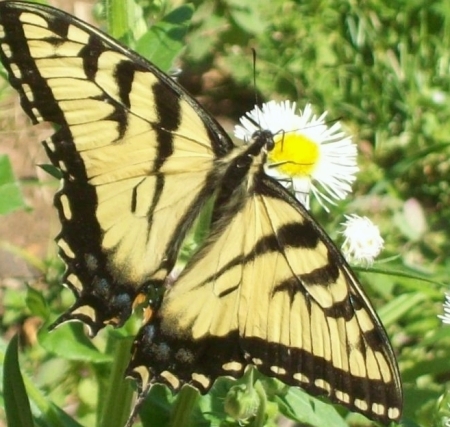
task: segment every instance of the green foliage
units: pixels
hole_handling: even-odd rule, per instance
[[[450,130],[448,92],[450,81],[447,67],[450,61],[449,50],[450,7],[443,1],[392,2],[381,0],[361,2],[327,0],[318,2],[282,1],[265,1],[258,2],[242,1],[196,2],[197,12],[194,17],[194,29],[190,32],[187,56],[192,65],[202,62],[204,69],[217,65],[238,84],[246,88],[253,85],[253,67],[249,47],[255,48],[257,54],[256,69],[256,83],[264,97],[298,100],[300,105],[311,102],[321,111],[328,110],[331,118],[342,118],[362,141],[369,141],[383,179],[396,188],[399,197],[418,197],[427,207],[447,210],[449,205],[448,176],[450,150],[448,136]],[[235,20],[236,10],[247,18]],[[441,219],[450,217],[447,212]],[[408,156],[402,155],[408,149]]]
[[[108,33],[145,57],[152,60],[161,69],[167,71],[172,67],[174,61],[184,46],[184,38],[187,32],[193,12],[192,5],[183,5],[171,11],[148,27],[144,14],[145,8],[134,1],[123,2],[108,0],[98,3],[97,16],[106,18],[106,25]],[[153,9],[154,14],[162,13],[161,9]]]
[[[137,42],[135,50],[145,57],[149,58],[163,70],[170,70],[175,59],[184,46],[184,39],[193,11],[192,7],[188,6],[182,6],[169,14],[162,20],[158,23],[152,26]]]
[[[359,2],[347,0],[303,1],[235,0],[195,1],[191,28],[187,33],[192,7],[185,4],[172,11],[169,3],[136,1],[103,3],[96,9],[97,17],[107,12],[106,27],[121,40],[151,59],[163,69],[168,71],[182,49],[186,32],[185,70],[218,71],[225,76],[222,90],[216,87],[210,95],[213,105],[223,106],[225,101],[234,106],[229,116],[235,118],[254,102],[253,76],[263,97],[298,100],[299,106],[311,101],[319,111],[328,110],[330,119],[341,118],[352,133],[361,150],[360,171],[355,199],[332,210],[333,217],[318,213],[330,234],[336,239],[343,212],[358,212],[372,217],[379,225],[386,240],[383,262],[360,274],[398,353],[405,390],[404,426],[444,426],[450,418],[449,388],[450,327],[444,327],[438,319],[449,274],[449,232],[450,104],[447,99],[450,86],[449,68],[450,6],[445,0],[431,2],[374,0]],[[31,414],[23,410],[23,426],[32,419],[38,425],[65,426],[85,425],[120,426],[131,408],[131,385],[121,379],[136,321],[132,319],[121,334],[104,331],[93,341],[87,338],[79,325],[65,325],[50,334],[43,327],[37,336],[38,344],[24,345],[20,362],[26,394],[21,384],[15,340],[11,341],[8,359],[3,362],[4,387],[0,399],[11,414],[31,402]],[[240,423],[224,410],[224,402],[231,388],[238,384],[246,387],[245,379],[237,382],[222,377],[207,396],[194,396],[184,389],[176,398],[164,387],[154,386],[140,409],[141,425],[180,425],[184,419],[196,426],[235,426]],[[71,296],[60,288],[61,264],[55,266],[54,260],[37,260],[24,249],[15,250],[41,273],[48,288],[29,287],[25,297],[15,289],[5,289],[2,298],[3,311],[0,326],[4,334],[32,317],[47,325],[71,303]],[[309,426],[372,425],[366,420],[311,397],[297,388],[288,388],[257,375],[266,395],[265,426],[274,425],[279,414]],[[25,207],[19,184],[15,179],[7,156],[0,158],[0,213],[5,214]],[[76,417],[72,418],[61,409],[71,400],[77,401]],[[251,47],[256,49],[256,71],[252,62]],[[21,392],[11,397],[7,392],[17,389]],[[195,236],[188,243],[195,247]]]
[[[19,209],[22,209],[26,206],[21,193],[19,183],[15,180],[10,162],[8,156],[0,156],[0,215],[4,215]]]

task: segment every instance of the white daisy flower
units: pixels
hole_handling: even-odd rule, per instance
[[[373,224],[371,220],[366,217],[361,217],[357,215],[345,215],[346,221],[343,225],[345,230],[341,233],[345,236],[345,240],[342,246],[342,251],[346,259],[350,262],[370,266],[382,250],[384,245],[384,241],[377,226]]]
[[[257,130],[270,130],[274,135],[275,148],[268,153],[268,161],[265,168],[267,174],[277,179],[287,187],[293,189],[298,200],[309,210],[310,204],[310,193],[314,194],[325,210],[329,211],[325,203],[335,204],[335,200],[343,200],[351,190],[351,185],[355,179],[355,175],[358,170],[356,162],[357,150],[356,145],[352,143],[351,138],[344,133],[339,122],[335,122],[330,126],[325,122],[326,112],[319,117],[313,114],[311,104],[307,104],[300,114],[296,114],[296,103],[270,101],[261,107],[256,107],[240,119],[240,124],[235,127],[234,133],[237,138],[248,142]]]
[[[446,300],[443,305],[444,313],[443,315],[438,315],[438,316],[442,321],[445,324],[449,324],[450,326],[450,293],[446,293]]]

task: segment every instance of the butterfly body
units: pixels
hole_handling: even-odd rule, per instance
[[[263,373],[331,399],[372,418],[387,422],[401,418],[402,390],[395,357],[383,327],[353,272],[328,236],[295,197],[263,172],[267,154],[273,147],[273,134],[266,130],[257,131],[246,145],[236,146],[217,122],[178,84],[152,64],[93,27],[54,8],[18,1],[0,3],[0,58],[8,72],[11,85],[19,92],[23,109],[34,123],[46,121],[55,124],[56,132],[43,143],[51,162],[62,172],[62,187],[54,199],[62,226],[57,242],[67,269],[63,279],[75,296],[75,303],[53,326],[72,320],[83,321],[93,335],[106,325],[121,326],[153,288],[165,290],[163,298],[152,306],[153,314],[137,335],[127,373],[139,380],[144,393],[153,383],[164,383],[176,390],[188,382],[205,393],[220,375],[240,376],[248,365],[255,365]],[[169,276],[176,263],[182,243],[206,203],[213,202],[210,233],[173,283],[168,286]]]

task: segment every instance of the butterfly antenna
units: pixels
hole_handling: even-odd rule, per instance
[[[255,97],[255,106],[257,106],[259,105],[259,101],[258,96],[256,85],[256,52],[254,48],[251,48],[252,52],[253,66],[253,82]]]
[[[255,98],[255,107],[259,107],[259,100],[256,83],[256,50],[253,48],[251,48],[252,53],[253,65],[253,82]],[[261,126],[260,124],[261,122],[258,117],[258,119],[256,124],[261,130]],[[256,110],[258,114],[259,116],[259,109]]]

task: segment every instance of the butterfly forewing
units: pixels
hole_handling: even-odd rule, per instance
[[[20,2],[0,4],[0,27],[1,59],[9,74],[10,83],[20,92],[22,106],[34,123],[46,121],[56,124],[56,133],[44,143],[51,162],[62,171],[63,185],[55,199],[63,229],[57,239],[61,255],[67,265],[65,280],[77,297],[76,303],[59,321],[77,319],[89,324],[92,334],[109,323],[120,326],[129,316],[135,299],[150,286],[161,284],[173,266],[184,235],[212,190],[212,185],[221,168],[213,168],[214,158],[227,152],[231,145],[229,139],[220,133],[214,121],[206,116],[194,101],[170,79],[142,58],[120,46],[113,40],[74,18],[56,10]]]

